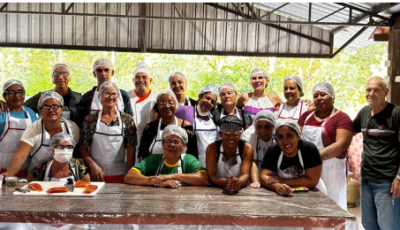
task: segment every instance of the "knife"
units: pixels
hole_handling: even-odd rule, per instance
[[[66,184],[65,185],[66,189],[67,187],[69,191],[72,192],[74,191],[74,186],[73,179],[71,178],[67,178],[68,183]]]

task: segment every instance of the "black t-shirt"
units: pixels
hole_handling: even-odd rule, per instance
[[[296,157],[289,158],[283,155],[282,162],[280,166],[280,170],[281,170],[285,173],[293,176],[293,178],[300,177],[303,173],[305,169],[313,168],[322,164],[322,161],[317,148],[313,143],[307,141],[299,140],[298,144],[298,148],[301,152],[302,158],[304,165],[304,170],[303,168],[300,163],[298,155],[294,156]],[[277,165],[281,152],[279,145],[275,143],[268,148],[264,157],[262,165],[262,168],[267,169],[276,173],[278,172]]]
[[[398,139],[400,138],[400,108],[388,102],[388,105],[380,112],[371,117],[371,108],[369,105],[362,108],[353,122],[355,133],[362,132],[363,134],[363,150],[361,166],[361,176],[367,179],[378,181],[392,181],[396,175],[399,168],[400,160],[400,144]]]

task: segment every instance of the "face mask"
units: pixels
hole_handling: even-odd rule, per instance
[[[54,159],[60,163],[65,163],[69,162],[72,157],[73,153],[73,150],[64,149],[62,150],[55,149],[54,152]]]
[[[197,111],[200,116],[209,116],[210,115],[210,111],[206,112],[202,112],[198,103],[197,107]]]

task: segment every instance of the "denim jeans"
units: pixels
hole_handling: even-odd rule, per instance
[[[399,197],[392,199],[392,195],[390,192],[392,182],[386,182],[372,181],[367,179],[361,178],[361,213],[362,223],[363,227],[367,230],[400,230],[400,220]]]

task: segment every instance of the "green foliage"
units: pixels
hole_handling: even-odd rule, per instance
[[[197,99],[197,94],[205,84],[212,83],[218,86],[226,82],[233,83],[239,92],[251,92],[252,88],[249,83],[249,74],[254,67],[262,67],[269,73],[271,81],[266,91],[276,93],[283,98],[282,85],[283,78],[288,75],[297,75],[302,78],[305,98],[312,99],[311,91],[313,86],[318,82],[324,81],[332,84],[335,89],[336,95],[335,106],[354,116],[364,103],[364,86],[366,79],[375,74],[386,75],[386,70],[383,64],[387,57],[387,43],[378,43],[353,52],[343,52],[333,59],[268,58],[256,57],[212,56],[182,55],[129,53],[90,51],[5,48],[0,48],[0,84],[3,85],[6,80],[13,78],[20,79],[25,85],[27,96],[31,96],[40,91],[50,89],[54,87],[50,77],[53,65],[61,62],[69,64],[72,78],[69,86],[77,91],[85,92],[91,89],[96,83],[92,70],[92,65],[95,60],[101,57],[107,58],[115,63],[115,72],[114,81],[126,90],[133,89],[132,74],[138,61],[144,61],[151,66],[153,73],[152,89],[157,92],[168,88],[168,79],[170,74],[177,71],[183,72],[187,76],[189,84],[188,93],[190,97]]]

